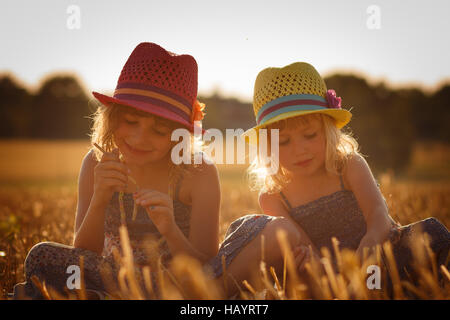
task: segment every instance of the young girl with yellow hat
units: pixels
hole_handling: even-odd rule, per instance
[[[68,269],[71,265],[80,266],[80,257],[84,256],[84,273],[85,287],[89,292],[102,296],[114,287],[105,282],[102,273],[105,269],[112,271],[112,278],[117,281],[118,264],[112,255],[115,249],[121,250],[119,229],[122,224],[127,227],[136,267],[150,264],[146,242],[148,238],[159,240],[159,249],[164,265],[176,254],[183,253],[205,262],[217,253],[218,243],[220,192],[217,170],[214,164],[202,163],[198,165],[181,164],[175,165],[171,156],[171,150],[177,142],[171,140],[172,131],[182,127],[192,134],[195,122],[203,119],[203,105],[197,101],[197,63],[191,55],[176,55],[153,43],[141,43],[134,49],[122,70],[113,97],[94,92],[94,96],[102,103],[95,115],[91,138],[94,147],[86,155],[80,169],[78,199],[73,246],[50,242],[38,243],[30,250],[25,261],[26,282],[15,286],[15,298],[25,297],[42,298],[39,290],[31,280],[34,275],[42,282],[63,294],[67,291]],[[194,158],[194,140],[192,135],[191,158]]]
[[[279,165],[276,174],[269,174],[265,162],[258,158],[250,168],[250,173],[257,175],[253,181],[260,191],[259,202],[264,215],[248,215],[240,218],[230,225],[226,237],[219,250],[217,261],[224,255],[227,267],[227,274],[233,276],[226,279],[229,288],[235,288],[234,284],[246,279],[250,281],[255,274],[253,285],[257,286],[261,253],[262,235],[265,243],[264,259],[268,265],[281,269],[283,262],[282,252],[279,247],[276,232],[280,229],[284,230],[295,257],[298,269],[302,271],[311,254],[320,257],[322,247],[326,247],[333,254],[332,237],[337,237],[340,247],[354,250],[361,255],[364,247],[373,247],[389,239],[394,245],[394,253],[401,275],[405,275],[405,268],[410,273],[410,254],[405,244],[420,227],[432,236],[431,247],[436,254],[438,265],[445,263],[450,246],[450,233],[437,219],[431,218],[406,226],[401,226],[391,218],[385,201],[367,163],[358,151],[358,142],[340,129],[351,120],[351,113],[341,107],[341,98],[336,96],[335,90],[328,90],[324,81],[314,67],[307,63],[299,62],[280,68],[267,68],[259,73],[255,83],[253,106],[257,125],[244,133],[244,137],[249,136],[251,144],[259,141],[259,129],[268,129],[267,137],[272,129],[279,129]],[[216,274],[220,273],[221,264],[216,262]]]

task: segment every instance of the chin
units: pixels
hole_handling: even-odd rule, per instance
[[[309,176],[313,175],[318,172],[318,168],[314,167],[303,168],[295,167],[293,168],[292,169],[292,173],[296,175],[303,176]]]

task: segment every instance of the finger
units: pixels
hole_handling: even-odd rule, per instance
[[[101,162],[116,161],[120,161],[119,155],[118,155],[114,153],[104,153],[102,156],[100,163]]]
[[[121,181],[126,184],[128,183],[128,176],[120,172],[108,170],[109,171],[104,170],[106,171],[99,171],[101,172],[97,173],[97,177],[98,177],[102,179],[116,179]]]
[[[140,198],[135,200],[136,204],[143,206],[158,206],[169,207],[169,205],[166,200],[159,197],[143,197],[145,198]]]
[[[101,162],[110,161],[120,161],[120,153],[118,149],[117,148],[112,151],[114,152],[109,152],[103,153],[101,160]]]
[[[153,214],[159,213],[163,210],[161,209],[168,209],[164,206],[162,206],[155,204],[149,204],[151,205],[146,205],[145,208],[150,211],[152,212],[150,213],[155,213]]]
[[[135,199],[160,199],[166,202],[170,202],[168,201],[170,200],[168,196],[160,193],[150,192],[146,192],[148,193],[139,193],[135,195],[135,194],[133,195]]]
[[[133,197],[136,198],[146,194],[153,194],[155,193],[153,189],[140,189],[133,193]]]
[[[102,163],[98,165],[100,170],[111,170],[118,171],[125,175],[127,175],[131,173],[131,172],[128,167],[124,164],[119,162],[113,161],[107,161],[109,162]]]
[[[144,195],[150,194],[154,195],[167,196],[167,194],[165,194],[153,189],[140,189],[134,193],[134,196],[137,197]]]
[[[164,206],[152,205],[148,206],[145,207],[145,208],[150,219],[156,219],[158,220],[161,215],[164,215],[169,213],[168,208]]]
[[[133,198],[136,200],[134,201],[138,200],[142,201],[143,200],[149,200],[162,201],[166,204],[169,205],[172,201],[171,197],[170,199],[166,194],[163,194],[159,192],[145,192],[143,193],[139,191],[138,190],[136,194],[133,194]]]
[[[125,191],[127,187],[127,184],[122,181],[118,179],[112,178],[106,178],[105,180],[104,178],[103,185],[104,185],[108,187],[113,189],[113,190],[118,192]]]

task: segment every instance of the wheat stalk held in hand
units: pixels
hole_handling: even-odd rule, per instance
[[[121,191],[119,193],[119,204],[121,215],[121,219],[123,224],[124,222],[126,217],[125,208],[124,210],[123,199],[124,193],[125,192]],[[132,217],[132,221],[134,221],[136,217],[137,213],[137,207],[135,202],[134,201]],[[136,181],[133,177],[129,176],[128,177],[136,186],[137,190],[139,190],[139,187]],[[106,151],[96,143],[94,143],[94,146],[98,148],[103,154],[107,152]],[[121,158],[120,156],[120,160],[122,160]]]

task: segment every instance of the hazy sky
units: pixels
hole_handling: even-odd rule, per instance
[[[336,71],[354,71],[371,77],[375,80],[385,79],[396,85],[422,83],[430,88],[446,78],[450,80],[450,36],[450,0],[415,1],[385,0],[295,1],[279,0],[273,1],[217,0],[201,1],[161,1],[47,0],[1,0],[0,5],[0,72],[9,71],[30,86],[35,85],[49,73],[57,71],[76,72],[89,91],[113,92],[122,68],[132,50],[139,42],[156,42],[171,52],[193,54],[199,65],[199,91],[206,94],[219,86],[224,94],[232,94],[247,100],[251,99],[255,79],[259,71],[270,66],[280,67],[296,61],[310,62],[323,76]],[[80,10],[80,29],[68,29],[67,22],[70,15],[66,9],[71,5],[77,5]],[[370,5],[377,5],[380,10],[380,29],[368,29],[367,22],[372,15],[366,11]]]

